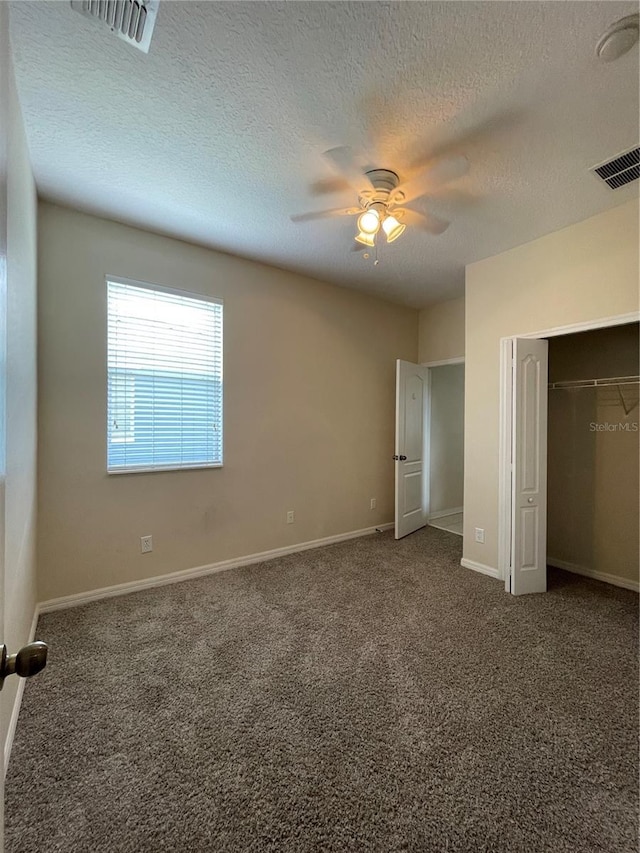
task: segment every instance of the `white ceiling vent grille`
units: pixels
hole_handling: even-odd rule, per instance
[[[636,147],[612,159],[592,168],[591,171],[612,189],[616,189],[636,180],[640,177],[640,148]]]
[[[106,25],[119,37],[144,52],[148,53],[152,34],[158,10],[159,0],[71,0],[71,7],[84,15],[94,18]]]

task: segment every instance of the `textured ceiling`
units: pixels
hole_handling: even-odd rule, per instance
[[[521,244],[637,196],[637,183],[612,192],[590,175],[587,168],[638,143],[638,47],[611,65],[599,63],[593,52],[598,37],[611,22],[638,9],[631,2],[172,2],[161,0],[150,53],[146,56],[71,9],[67,2],[16,2],[10,7],[17,76],[37,184],[44,198],[418,306],[463,293],[465,264]],[[372,166],[394,169],[403,179],[440,152],[466,153],[472,172],[430,201],[430,210],[454,222],[445,234],[436,238],[409,228],[395,244],[381,247],[379,267],[351,251],[354,222],[350,217],[293,225],[288,214],[354,204],[353,193],[336,184],[320,153],[336,145],[356,146]]]

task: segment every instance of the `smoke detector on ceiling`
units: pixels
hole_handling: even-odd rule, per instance
[[[71,0],[70,4],[72,8],[84,15],[99,21],[110,28],[115,35],[142,51],[148,53],[159,4],[159,0]]]
[[[611,62],[616,60],[633,48],[638,41],[639,33],[639,14],[636,13],[625,17],[611,25],[599,40],[596,46],[596,53],[599,59],[604,62]]]

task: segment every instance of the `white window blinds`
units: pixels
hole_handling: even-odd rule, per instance
[[[109,472],[157,470],[217,466],[222,465],[223,383],[222,369],[223,307],[221,301],[109,278],[107,282],[108,300],[108,381],[107,468]]]

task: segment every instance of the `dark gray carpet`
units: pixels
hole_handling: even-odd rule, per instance
[[[548,595],[515,598],[505,594],[501,583],[459,567],[461,538],[429,527],[398,543],[387,533],[204,578],[43,616],[37,635],[50,643],[50,666],[28,684],[7,781],[7,853],[186,851],[296,851],[375,851],[613,853],[637,851],[637,595],[554,570]]]

